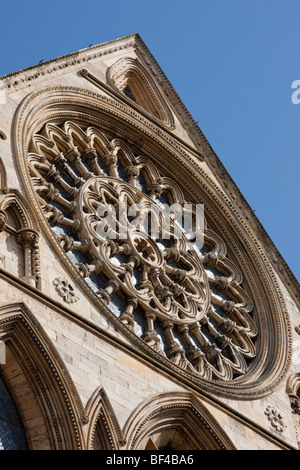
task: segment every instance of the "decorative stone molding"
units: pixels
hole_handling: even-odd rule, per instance
[[[86,441],[86,449],[91,450],[92,451],[96,433],[98,433],[102,448],[106,450],[117,450],[126,444],[124,437],[116,416],[106,393],[103,387],[98,387],[89,399],[85,409],[89,420]]]
[[[267,417],[267,418],[270,422],[271,425],[277,432],[282,433],[286,427],[282,414],[274,407],[270,405],[268,405],[264,413]]]
[[[174,127],[174,120],[171,112],[166,102],[152,77],[137,58],[126,57],[119,60],[107,69],[107,78],[108,82],[112,87],[131,99],[145,111],[155,118],[160,120],[164,124],[170,127]]]
[[[6,364],[0,366],[4,377],[8,376],[12,394],[15,398],[17,406],[22,415],[30,449],[34,450],[43,448],[55,450],[79,450],[85,447],[82,426],[88,423],[88,418],[86,414],[76,388],[68,371],[60,356],[34,314],[28,308],[24,303],[5,304],[0,307],[0,340],[5,341],[9,353]],[[28,402],[37,403],[34,410],[28,409]],[[11,379],[17,370],[17,381]],[[24,390],[28,399],[24,401]]]
[[[78,302],[79,298],[75,293],[74,288],[72,285],[66,278],[62,277],[58,277],[53,280],[53,285],[54,283],[57,292],[63,299],[66,303],[73,303]]]
[[[180,440],[185,440],[185,450],[235,450],[235,447],[230,439],[208,410],[205,407],[195,396],[187,392],[175,392],[157,395],[145,401],[137,407],[128,420],[124,429],[124,435],[127,441],[126,450],[144,450],[149,440],[152,439],[157,449],[168,444],[176,450],[176,442],[168,442],[168,439],[177,431],[181,438]]]
[[[40,265],[39,242],[39,230],[33,213],[26,200],[18,190],[11,189],[4,187],[6,188],[2,188],[2,194],[0,197],[0,231],[6,231],[15,236],[17,243],[22,246],[24,254],[24,268],[25,272],[22,280],[34,287],[40,288]],[[8,222],[7,210],[10,210],[15,221],[15,227],[11,227]]]
[[[120,288],[111,295],[109,304],[101,309],[119,329],[140,347],[147,357],[187,382],[228,396],[255,397],[267,394],[282,380],[291,360],[291,332],[283,297],[267,257],[241,214],[185,148],[156,126],[134,111],[107,97],[77,89],[56,87],[33,94],[20,107],[16,119],[16,152],[26,187],[46,234],[65,265],[85,292],[99,306],[97,294],[105,291],[108,282],[121,276]],[[110,188],[110,197],[117,197],[122,187],[128,193],[131,186],[133,198],[144,193],[147,201],[159,204],[160,199],[167,196],[171,202],[188,201],[205,202],[207,221],[204,252],[197,256],[204,283],[204,313],[186,328],[187,322],[176,320],[173,329],[166,323],[163,329],[163,309],[171,302],[166,290],[158,286],[164,274],[161,260],[150,276],[145,268],[138,285],[128,281],[136,271],[147,264],[134,252],[135,246],[99,242],[91,229],[92,221],[95,216],[89,182],[97,186],[100,180],[107,185],[114,180],[115,186]],[[157,340],[146,342],[146,330],[141,337],[135,335],[134,320],[135,311],[126,305],[126,298],[137,299],[139,315],[149,310],[142,300],[139,283],[151,293],[151,285],[155,287],[156,306],[150,305],[156,320],[146,321],[148,330],[151,322],[161,327],[167,339],[160,344],[164,354],[159,353]],[[78,270],[78,257],[81,264],[88,265],[87,273],[99,258],[105,262],[102,270],[95,278],[95,273],[84,279],[82,269]],[[71,161],[67,157],[76,146],[82,157]],[[115,255],[127,259],[123,266],[111,263]],[[154,252],[158,261],[160,252],[146,244],[146,253]],[[259,328],[261,348],[257,349],[255,337]],[[45,124],[38,133],[34,126],[37,121]],[[167,264],[172,251],[163,250]],[[279,339],[272,343],[272,355],[268,346],[271,337]],[[178,271],[175,283],[185,283]],[[67,178],[60,178],[55,167],[64,172]],[[115,158],[112,165],[105,159],[108,154]],[[60,187],[59,193],[53,192],[49,184]],[[173,349],[173,334],[180,347]],[[81,201],[85,201],[87,213],[83,211]],[[133,174],[129,167],[140,166]],[[208,298],[215,307],[208,309]],[[88,259],[82,263],[82,254],[86,254]],[[124,180],[119,173],[119,169],[124,170]],[[223,312],[224,318],[220,320],[219,309]],[[86,251],[86,243],[89,239],[90,249]],[[71,249],[64,256],[64,247]],[[196,338],[195,346],[189,341]],[[92,155],[90,163],[85,158]]]

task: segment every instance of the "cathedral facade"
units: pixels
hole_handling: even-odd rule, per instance
[[[1,78],[0,138],[0,449],[37,450],[279,450],[298,449],[300,441],[300,329],[299,285],[289,268],[159,66],[139,36],[135,34],[49,61]]]

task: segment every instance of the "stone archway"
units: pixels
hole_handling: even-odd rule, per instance
[[[82,426],[87,420],[81,401],[70,376],[64,364],[44,330],[37,320],[24,303],[17,303],[0,306],[0,340],[6,343],[6,361],[1,366],[1,374],[5,383],[13,398],[22,420],[24,426],[29,450],[72,450],[84,448]]]
[[[193,394],[188,392],[180,392],[174,393],[161,394],[153,397],[140,405],[132,415],[125,426],[124,435],[127,441],[127,449],[134,450],[160,449],[177,450],[236,450],[230,439],[211,414]]]

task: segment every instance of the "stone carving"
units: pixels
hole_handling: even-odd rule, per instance
[[[107,78],[108,82],[112,87],[121,92],[127,97],[137,104],[152,116],[160,120],[171,127],[174,127],[174,120],[168,106],[156,84],[149,72],[145,69],[139,60],[130,57],[126,57],[120,59],[107,69]]]
[[[272,427],[281,434],[283,432],[286,426],[285,426],[282,414],[275,408],[273,406],[269,405],[268,405],[265,411],[265,414],[270,422]]]
[[[66,278],[62,277],[57,277],[59,278],[54,279],[53,283],[55,286],[56,290],[60,296],[64,299],[65,302],[70,303],[74,303],[78,301],[79,297],[75,294],[73,286],[72,286]]]
[[[7,222],[7,215],[5,211],[4,210],[0,210],[0,231],[1,233],[4,229]]]
[[[23,250],[24,258],[24,275],[22,278],[26,283],[34,287],[40,288],[40,268],[39,245],[39,234],[37,225],[33,214],[24,197],[15,189],[10,189],[6,188],[2,190],[2,194],[0,198],[0,232],[6,231],[15,237],[17,243],[20,244]],[[7,210],[11,210],[11,219],[9,222]]]
[[[113,311],[118,311],[119,320],[131,330],[135,331],[136,315],[143,317],[142,337],[145,344],[177,366],[205,379],[227,381],[246,374],[249,362],[257,355],[253,339],[257,333],[257,328],[251,314],[253,307],[252,301],[242,286],[242,274],[233,262],[226,257],[227,250],[223,240],[209,228],[205,233],[205,246],[200,250],[169,214],[164,211],[165,205],[181,205],[190,202],[177,183],[161,172],[146,155],[135,154],[122,139],[110,137],[96,128],[90,127],[84,130],[74,123],[69,121],[63,125],[47,124],[41,133],[33,136],[28,161],[31,180],[37,194],[40,206],[59,243],[73,263],[79,274],[91,287],[97,296]],[[101,217],[101,208],[116,207],[120,202],[126,200],[126,209],[142,205],[143,209],[132,216],[125,211],[126,217],[115,226],[107,224],[108,216]],[[79,300],[67,280],[60,278],[54,281],[58,292],[69,303]],[[144,229],[147,214],[154,208],[154,214],[159,213],[158,234],[150,237]],[[124,227],[129,227],[125,237],[119,236]],[[160,236],[167,229],[168,237]],[[103,231],[109,235],[104,238]]]
[[[288,378],[287,385],[287,393],[289,397],[292,412],[295,426],[295,430],[298,442],[298,446],[300,449],[300,373],[295,373],[297,374],[292,375]]]

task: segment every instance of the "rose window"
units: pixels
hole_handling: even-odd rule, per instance
[[[147,346],[181,368],[209,380],[226,381],[238,379],[246,374],[256,353],[255,340],[257,329],[252,315],[253,305],[243,286],[242,275],[233,261],[227,257],[226,246],[221,237],[208,227],[204,228],[204,245],[194,242],[198,227],[194,207],[182,188],[159,168],[147,154],[140,154],[124,141],[93,127],[83,128],[69,121],[61,125],[48,124],[32,138],[28,161],[31,180],[45,217],[59,244],[90,288],[129,330],[142,339]],[[189,207],[190,231],[186,229],[182,220],[167,208],[171,208]]]

